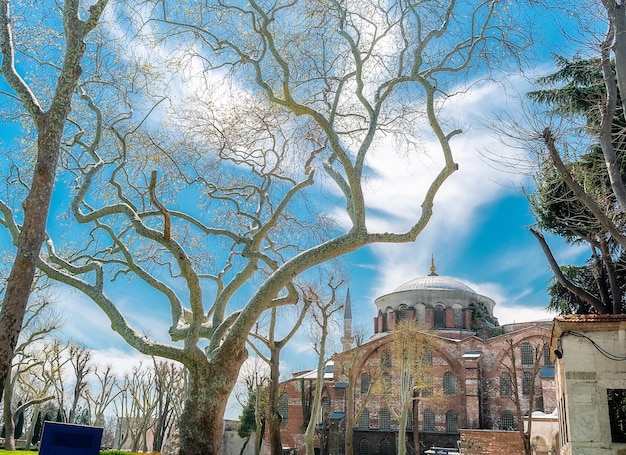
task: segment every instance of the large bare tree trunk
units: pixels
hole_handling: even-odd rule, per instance
[[[194,348],[196,363],[191,366],[187,365],[189,371],[190,389],[181,418],[180,429],[180,455],[220,455],[224,428],[223,421],[228,398],[236,383],[239,371],[247,356],[247,352],[243,346],[233,346],[229,344],[223,346],[219,353],[209,363],[200,348]]]
[[[268,415],[266,419],[268,431],[268,440],[270,447],[270,455],[282,455],[282,444],[280,432],[280,427],[282,419],[278,411],[279,403],[279,382],[280,378],[279,363],[279,351],[272,350],[270,354],[270,377],[268,395]]]
[[[29,193],[23,203],[24,220],[17,243],[17,253],[8,278],[5,296],[0,313],[0,387],[3,387],[10,368],[13,355],[21,329],[26,307],[30,294],[40,249],[46,234],[46,226],[58,163],[61,141],[66,121],[71,109],[72,98],[81,74],[81,63],[86,49],[84,38],[96,25],[108,0],[100,0],[90,8],[89,18],[85,22],[79,18],[79,0],[66,1],[63,8],[66,52],[62,68],[57,79],[57,86],[49,109],[44,111],[26,84],[17,73],[14,64],[14,47],[8,0],[0,0],[0,38],[3,61],[0,72],[19,97],[37,129],[37,157]]]

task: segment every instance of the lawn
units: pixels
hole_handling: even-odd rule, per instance
[[[21,450],[13,451],[9,451],[2,449],[0,449],[0,455],[36,455],[39,453],[36,451],[29,451]]]

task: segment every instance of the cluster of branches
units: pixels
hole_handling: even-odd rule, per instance
[[[623,313],[626,309],[625,289],[626,283],[626,228],[624,214],[626,210],[625,109],[622,93],[626,93],[625,12],[621,3],[613,0],[604,0],[602,3],[607,29],[597,48],[598,53],[590,57],[556,58],[558,69],[554,74],[538,79],[539,89],[528,94],[529,98],[535,102],[548,107],[547,116],[560,120],[560,128],[553,124],[545,126],[539,135],[541,146],[539,169],[535,177],[537,188],[530,200],[537,223],[531,231],[539,242],[554,274],[554,280],[549,289],[551,299],[548,307],[560,313]],[[588,247],[590,251],[588,262],[583,265],[560,266],[555,257],[542,231],[546,231],[561,237],[567,242]]]
[[[62,342],[54,337],[54,333],[62,324],[62,319],[50,299],[40,299],[29,305],[23,330],[13,358],[2,396],[3,428],[6,450],[15,450],[16,438],[23,436],[28,447],[40,439],[43,421],[49,420],[105,427],[104,444],[115,448],[130,447],[133,451],[144,450],[160,451],[165,438],[174,424],[178,422],[185,396],[186,377],[182,368],[172,363],[154,361],[152,365],[145,367],[140,364],[123,376],[116,375],[111,365],[95,365],[92,351],[71,342]],[[153,434],[152,446],[148,449],[147,433]]]
[[[431,219],[435,195],[456,169],[450,141],[462,131],[445,125],[439,103],[476,75],[475,67],[490,68],[505,54],[516,55],[527,42],[499,11],[506,6],[494,0],[405,2],[347,1],[312,2],[146,2],[139,6],[121,4],[102,17],[107,1],[99,0],[85,11],[78,0],[41,6],[51,19],[43,29],[52,39],[29,40],[36,15],[12,15],[6,0],[0,3],[1,73],[9,88],[2,94],[12,110],[4,116],[21,119],[18,153],[10,153],[6,173],[19,190],[0,197],[0,220],[18,250],[0,319],[0,375],[6,372],[4,360],[14,347],[35,265],[52,279],[78,290],[93,300],[111,320],[111,327],[141,353],[177,361],[187,367],[190,388],[181,429],[181,452],[187,455],[219,453],[226,402],[247,355],[246,339],[263,313],[307,299],[296,285],[298,277],[328,261],[373,243],[412,243]],[[373,151],[392,153],[389,138],[409,156],[419,156],[425,140],[440,159],[422,193],[407,189],[419,207],[406,227],[374,230],[364,184],[374,172],[367,164]],[[132,281],[152,296],[153,314],[160,314],[167,340],[140,330],[120,303],[119,290]],[[63,205],[66,236],[46,231],[46,219],[55,182],[65,186]],[[332,208],[319,206],[319,194],[332,194]],[[33,68],[33,78],[22,77],[21,68]],[[26,149],[37,150],[34,168]],[[336,212],[343,225],[328,221]],[[16,66],[16,53],[25,59]],[[62,51],[53,44],[63,41]]]

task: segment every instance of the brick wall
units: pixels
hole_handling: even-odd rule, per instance
[[[515,431],[470,430],[460,430],[461,436],[462,453],[465,455],[500,455],[504,454],[511,455],[524,454],[523,443],[519,432]]]

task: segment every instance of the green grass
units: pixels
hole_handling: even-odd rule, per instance
[[[0,449],[0,455],[36,455],[39,453],[36,451],[29,451],[21,450],[13,451],[9,451],[2,449]]]

